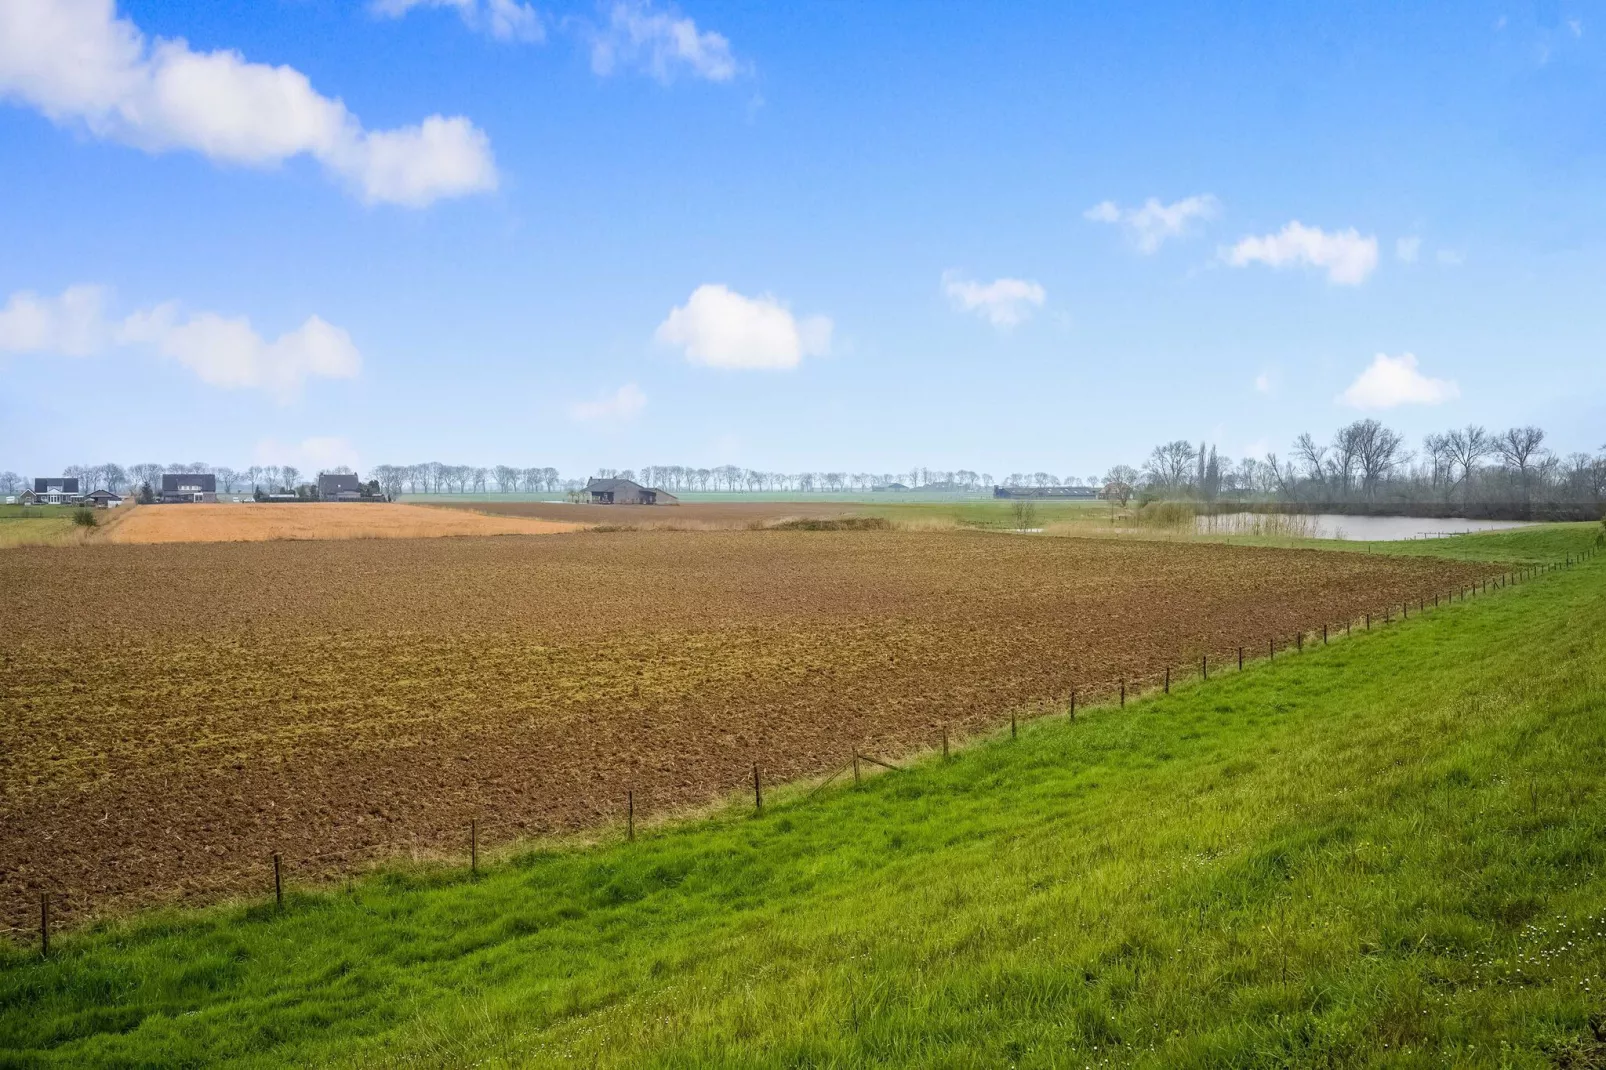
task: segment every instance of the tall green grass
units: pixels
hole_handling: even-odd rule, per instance
[[[283,914],[265,902],[192,913],[171,912],[64,938],[49,962],[16,948],[0,960],[0,1065],[666,1066],[1596,1066],[1606,1057],[1606,876],[1606,559],[1598,558],[1491,595],[1126,706],[1044,719],[914,767],[806,796],[796,788],[754,818],[740,802],[711,819],[641,832],[636,842],[520,853],[473,879],[463,868],[386,872],[329,892],[291,894]],[[1576,554],[1594,534],[1576,527],[1532,536]]]

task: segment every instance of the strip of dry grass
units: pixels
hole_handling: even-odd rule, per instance
[[[196,542],[249,542],[287,540],[320,540],[547,534],[577,530],[584,525],[523,517],[497,517],[478,513],[392,503],[300,503],[296,504],[222,503],[141,507],[93,541],[142,544]]]

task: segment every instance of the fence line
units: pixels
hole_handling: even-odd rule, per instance
[[[1564,560],[1538,564],[1494,575],[1457,588],[1464,603],[1470,590],[1474,597],[1488,593],[1491,577],[1497,591],[1551,572],[1565,570],[1597,556],[1599,550],[1589,549],[1576,554],[1566,553]],[[804,795],[798,805],[807,804],[851,767],[856,785],[860,782],[859,762],[864,761],[896,772],[904,767],[853,749],[850,759]],[[417,836],[408,841],[361,845],[340,850],[313,852],[300,856],[302,861],[315,863],[348,858],[354,853],[392,852],[403,845],[416,854],[420,846]],[[43,890],[39,892],[40,920],[38,931],[42,956],[50,954],[51,902],[70,897],[64,892]],[[1122,674],[1114,685],[1103,685],[1103,694],[1118,694],[1118,709],[1126,706],[1128,681],[1141,686],[1142,678]],[[284,908],[284,884],[280,852],[271,854],[276,909]],[[478,877],[478,818],[469,818],[470,877]],[[1070,689],[1069,720],[1076,721],[1078,693],[1099,695],[1102,685],[1081,683]],[[751,765],[755,816],[763,816],[763,788],[759,762]],[[634,788],[626,791],[626,841],[634,842]],[[1408,620],[1409,600],[1384,604],[1384,623],[1391,623],[1394,605],[1401,607],[1402,620]],[[1209,681],[1209,651],[1201,654],[1198,679],[1201,683]],[[941,724],[942,755],[945,760],[951,755],[947,720]],[[1315,627],[1292,633],[1296,651],[1302,652],[1305,634],[1315,635]],[[1171,665],[1162,669],[1163,694],[1171,693]],[[1268,639],[1268,662],[1275,660],[1278,636]],[[1018,707],[1010,712],[1011,737],[1017,736]],[[35,931],[26,927],[0,928],[0,934],[15,934]],[[1329,621],[1320,624],[1323,646],[1329,645]],[[1244,646],[1237,647],[1239,673],[1245,671]],[[1425,596],[1417,599],[1419,615],[1425,615],[1429,605]],[[1355,615],[1344,621],[1345,636],[1350,634]],[[1456,591],[1448,591],[1445,603],[1454,604]],[[1372,614],[1367,612],[1361,615],[1370,631]],[[1432,608],[1440,607],[1440,594],[1433,594]],[[1140,686],[1134,688],[1134,697],[1142,698]]]

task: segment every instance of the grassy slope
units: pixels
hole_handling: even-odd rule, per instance
[[[1560,1052],[1606,1060],[1588,1025],[1606,983],[1606,796],[1606,558],[1507,591],[1126,708],[1024,725],[1018,742],[1004,739],[816,797],[644,834],[636,843],[523,855],[472,882],[462,870],[383,874],[336,893],[295,895],[283,916],[262,905],[156,917],[70,938],[48,964],[13,949],[0,958],[0,1064],[195,1063],[231,1058],[247,1064],[712,1065],[1281,1065],[1296,1063],[1551,1065]],[[1574,551],[1593,533],[1574,526],[1535,536]],[[1517,535],[1502,536],[1506,558],[1529,550]]]

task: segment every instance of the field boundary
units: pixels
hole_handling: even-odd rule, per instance
[[[1067,715],[1073,724],[1079,715],[1104,714],[1169,693],[1172,688],[1209,683],[1212,665],[1206,652],[1197,666],[1165,666],[1153,674],[1130,675],[1073,686],[1064,700],[1012,708],[1008,715],[1010,738],[1017,737],[1020,723]],[[344,850],[296,853],[270,852],[263,860],[264,887],[272,887],[274,909],[284,909],[286,878],[295,876],[287,862],[308,866],[364,855],[372,865],[316,882],[315,888],[353,879],[365,871],[405,860],[418,864],[459,868],[463,856],[444,849],[425,849],[415,840],[365,845]],[[901,765],[851,746],[847,761],[826,774],[767,785],[760,763],[753,763],[751,789],[754,816],[764,815],[766,788],[773,806],[807,805],[851,769],[856,784],[877,771],[898,772],[936,756],[939,744],[900,755]],[[1409,601],[1388,603],[1342,622],[1324,622],[1293,633],[1269,636],[1264,651],[1243,646],[1217,675],[1237,674],[1263,662],[1303,653],[1306,646],[1329,646],[1359,629],[1365,633],[1411,619]],[[1598,555],[1598,549],[1567,553],[1563,560],[1506,569],[1417,601],[1416,615],[1475,599],[1575,567]],[[636,839],[635,788],[627,785],[621,795],[622,817],[571,836],[512,839],[492,848],[497,857],[542,847],[594,845],[621,837]],[[42,956],[52,954],[53,908],[69,897],[57,889],[38,891],[38,927],[9,926],[0,933],[22,942],[37,939]],[[737,805],[730,789],[724,800],[707,808],[664,814],[650,823],[655,828],[677,825],[709,813],[733,813]],[[1002,732],[1002,721],[995,729],[951,738],[949,722],[943,721],[940,734],[940,753],[943,760],[973,741],[985,743]],[[480,872],[480,820],[471,817],[462,837],[471,874]],[[229,896],[219,903],[258,904],[257,896]],[[87,928],[101,920],[90,911],[73,928]]]

